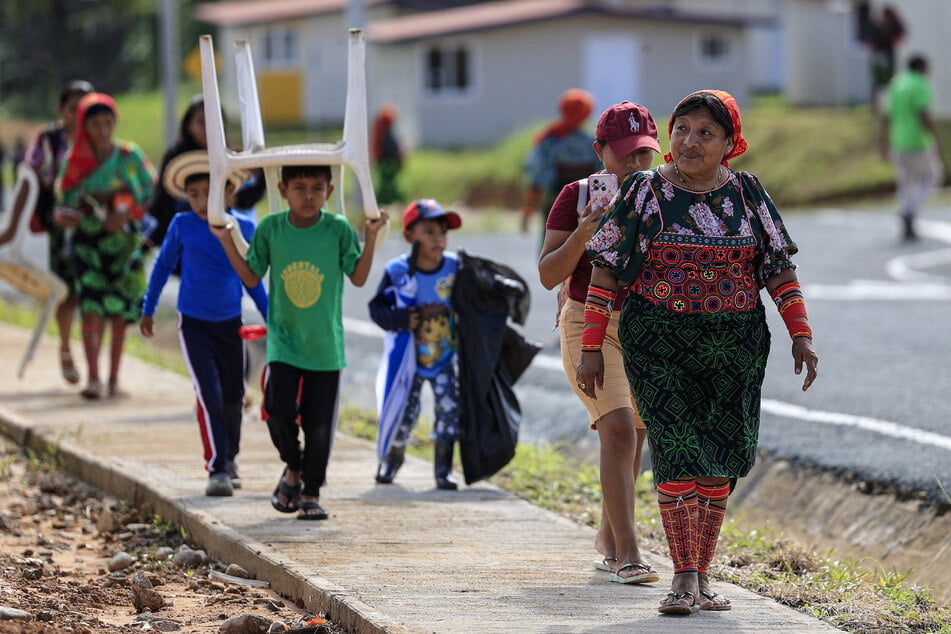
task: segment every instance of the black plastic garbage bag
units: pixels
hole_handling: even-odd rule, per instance
[[[453,301],[458,317],[459,347],[460,452],[466,484],[470,484],[493,475],[507,464],[515,454],[522,411],[512,387],[541,348],[538,344],[528,341],[506,323],[510,317],[517,324],[524,324],[530,307],[530,293],[524,280],[509,267],[461,252],[459,270],[453,293]]]

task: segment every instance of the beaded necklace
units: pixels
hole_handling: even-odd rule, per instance
[[[722,165],[718,165],[717,175],[716,175],[713,186],[708,189],[695,189],[689,186],[685,178],[682,174],[676,161],[671,161],[677,174],[679,179],[684,186],[684,188],[690,191],[698,192],[709,191],[717,188],[722,185],[723,180],[722,176],[723,174]]]

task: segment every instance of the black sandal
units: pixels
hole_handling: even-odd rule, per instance
[[[327,511],[321,507],[319,503],[311,501],[304,501],[299,503],[298,507],[299,513],[296,518],[299,520],[324,520],[328,519],[329,515]]]
[[[695,600],[695,596],[691,591],[686,591],[681,593],[668,592],[665,599],[666,603],[662,603],[658,609],[660,613],[668,614],[689,615],[699,610]],[[688,597],[690,602],[687,603]]]
[[[706,599],[699,604],[699,609],[705,611],[728,611],[732,609],[731,602],[717,592],[708,592],[700,590],[700,594]],[[721,597],[719,602],[716,597]]]
[[[299,507],[295,500],[299,498],[302,487],[301,483],[294,485],[289,484],[283,479],[287,472],[287,468],[285,468],[281,475],[279,482],[271,497],[271,504],[274,509],[282,513],[294,513],[298,511]],[[279,496],[283,496],[287,500],[286,504],[282,503]]]

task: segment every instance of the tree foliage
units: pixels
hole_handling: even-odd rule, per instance
[[[4,0],[0,5],[0,107],[5,113],[25,117],[46,117],[51,113],[62,84],[72,79],[80,78],[89,80],[100,90],[111,93],[156,88],[160,77],[159,40],[159,0]],[[190,34],[198,28],[190,19],[197,0],[175,0],[178,12],[181,44],[184,53],[194,48],[197,37]]]

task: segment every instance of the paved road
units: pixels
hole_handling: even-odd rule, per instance
[[[765,386],[761,446],[780,457],[912,491],[925,491],[935,500],[945,498],[938,483],[951,488],[951,404],[945,393],[951,388],[951,369],[945,358],[951,345],[947,315],[951,305],[951,208],[932,207],[922,223],[923,240],[907,244],[897,240],[897,220],[885,206],[858,209],[830,209],[786,214],[786,221],[801,250],[798,260],[821,361],[819,382],[807,393],[800,392],[801,379],[793,374],[788,339],[775,311],[767,310],[774,338]],[[585,413],[567,387],[559,356],[557,332],[552,329],[556,298],[536,281],[536,234],[522,235],[462,231],[451,235],[451,246],[506,263],[521,273],[532,288],[533,308],[523,332],[545,346],[516,388],[524,411],[521,440],[530,442],[562,440],[582,455],[593,455],[597,437],[587,431]],[[368,319],[366,304],[375,289],[383,263],[406,248],[397,231],[380,247],[369,284],[361,289],[347,288],[344,301],[349,366],[345,374],[344,403],[374,407],[373,385],[383,334]],[[42,241],[31,238],[27,250],[41,263]],[[174,303],[173,286],[165,295]],[[424,400],[424,413],[432,409]]]

